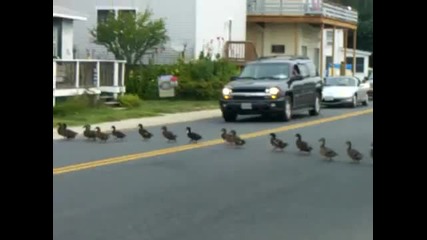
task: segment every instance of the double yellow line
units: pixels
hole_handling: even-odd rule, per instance
[[[53,170],[53,175],[61,174],[83,170],[103,166],[138,160],[140,159],[158,156],[206,147],[217,145],[223,143],[223,139],[216,139],[202,142],[196,144],[190,144],[156,150],[147,152],[128,155],[110,158],[77,164],[55,168]],[[303,122],[276,128],[263,130],[241,135],[242,138],[248,139],[267,135],[272,132],[282,132],[300,128],[307,127],[340,120],[358,116],[368,114],[373,112],[373,108],[365,110],[352,112],[331,117],[323,118],[311,121]]]

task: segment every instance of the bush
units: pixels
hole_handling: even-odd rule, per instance
[[[72,114],[76,114],[83,111],[88,109],[89,108],[97,107],[97,104],[94,104],[93,99],[95,97],[85,94],[83,95],[71,97],[67,99],[63,102],[62,103],[58,103],[54,108],[53,106],[53,114],[57,116],[63,116]]]
[[[135,108],[141,106],[142,102],[138,95],[132,94],[126,94],[121,96],[120,97],[119,95],[118,100],[121,106],[128,108]]]
[[[126,88],[128,93],[136,94],[143,99],[159,99],[158,94],[157,77],[164,74],[169,74],[179,76],[179,84],[176,90],[176,99],[195,100],[210,100],[217,99],[220,95],[221,89],[228,81],[231,76],[238,74],[239,71],[237,66],[223,59],[218,59],[214,60],[201,54],[200,59],[185,63],[180,59],[176,64],[170,65],[151,65],[135,67],[130,68],[130,74],[126,81]]]

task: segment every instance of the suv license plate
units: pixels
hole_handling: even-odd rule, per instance
[[[251,110],[252,108],[252,104],[250,103],[242,103],[241,106],[242,109],[245,110]]]

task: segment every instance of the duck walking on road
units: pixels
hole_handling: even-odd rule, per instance
[[[186,127],[187,133],[187,135],[190,139],[189,143],[193,143],[192,142],[196,143],[203,138],[202,137],[200,134],[193,132],[192,131],[190,127]]]
[[[232,141],[233,142],[235,146],[239,147],[245,145],[246,141],[240,138],[237,134],[235,130],[231,130],[230,132]]]
[[[127,135],[122,132],[115,129],[117,128],[113,125],[111,128],[112,128],[112,135],[117,139],[121,139],[121,140],[125,138],[126,136]]]
[[[347,147],[348,145],[347,152],[348,156],[354,161],[357,162],[361,162],[359,161],[363,159],[363,154],[361,153],[357,150],[353,148],[352,147],[352,143],[350,141],[346,141]]]
[[[166,126],[164,126],[160,129],[162,129],[162,133],[163,135],[167,140],[167,142],[172,142],[170,141],[176,142],[177,136],[177,135],[170,131],[169,132]]]
[[[312,148],[307,142],[303,141],[301,136],[298,132],[295,136],[297,137],[296,144],[296,145],[300,152],[311,153],[312,149]]]
[[[288,143],[284,142],[280,139],[277,138],[275,133],[270,133],[271,139],[270,137],[270,142],[273,147],[272,151],[274,151],[278,149],[280,149],[282,152],[288,145]]]
[[[149,132],[149,131],[144,128],[142,124],[138,124],[139,129],[138,132],[143,139],[144,140],[148,140],[153,137],[153,134]]]
[[[320,149],[320,154],[324,157],[331,161],[332,161],[334,157],[338,156],[338,154],[333,150],[332,149],[325,146],[325,138],[321,138],[320,140],[319,138],[319,142],[321,142]]]
[[[96,127],[96,137],[100,140],[105,143],[109,138],[109,134],[107,133],[101,132],[101,131],[100,127]]]
[[[86,124],[86,125],[82,127],[85,129],[83,133],[84,137],[85,137],[89,140],[97,141],[96,140],[96,131],[89,129],[92,127],[88,124]]]

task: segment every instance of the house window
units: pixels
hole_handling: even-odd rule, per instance
[[[285,45],[272,45],[271,48],[271,53],[284,54],[285,52]]]
[[[356,57],[356,72],[359,73],[365,72],[364,71],[364,57]],[[347,64],[353,64],[353,58],[351,57],[347,57]]]
[[[326,32],[326,40],[327,46],[332,46],[333,44],[333,30],[329,30],[327,31]]]

